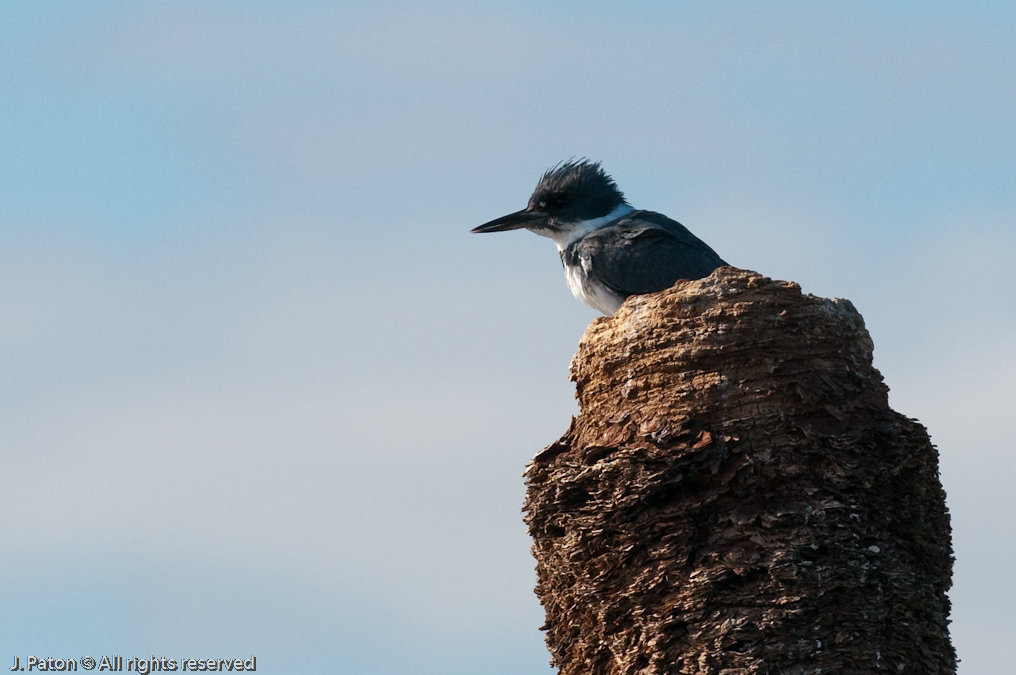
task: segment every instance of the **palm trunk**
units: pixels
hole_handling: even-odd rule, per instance
[[[883,378],[872,365],[872,342],[851,302],[803,295],[798,285],[727,267],[700,281],[680,283],[669,291],[630,299],[614,318],[597,319],[588,329],[571,366],[581,410],[563,438],[537,455],[527,469],[526,517],[537,562],[537,593],[546,610],[546,641],[562,675],[955,673],[955,654],[947,634],[952,560],[949,519],[938,474],[937,453],[921,424],[889,409]]]

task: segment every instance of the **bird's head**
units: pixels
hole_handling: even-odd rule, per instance
[[[586,223],[604,218],[626,204],[625,198],[611,177],[604,172],[599,163],[583,159],[565,162],[550,169],[542,176],[533,193],[526,208],[491,221],[473,229],[474,233],[495,232],[524,228],[556,240]]]

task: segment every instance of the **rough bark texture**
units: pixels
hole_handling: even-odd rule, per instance
[[[537,593],[546,610],[546,641],[561,675],[640,674],[747,674],[954,673],[956,658],[947,633],[952,560],[949,520],[938,475],[937,452],[920,423],[890,410],[882,377],[872,365],[873,344],[851,302],[803,295],[797,285],[726,266],[700,281],[680,282],[667,292],[630,298],[614,318],[599,318],[587,329],[571,367],[582,412],[563,437],[536,456],[527,469],[526,517],[537,562]]]

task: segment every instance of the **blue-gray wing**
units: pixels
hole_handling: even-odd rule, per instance
[[[594,232],[575,243],[564,253],[573,263],[580,265],[587,274],[623,296],[656,292],[670,287],[678,280],[692,280],[706,277],[715,269],[726,264],[712,249],[680,224],[658,213],[645,211],[636,211],[614,225]]]

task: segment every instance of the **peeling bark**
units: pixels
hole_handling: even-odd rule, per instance
[[[937,453],[922,425],[890,409],[881,374],[872,366],[872,342],[851,302],[803,295],[798,285],[725,266],[703,280],[679,283],[663,293],[631,297],[613,318],[596,319],[587,330],[570,369],[582,410],[563,437],[539,453],[527,468],[526,516],[537,561],[537,593],[546,610],[546,641],[561,675],[954,673],[956,658],[947,633],[952,560],[949,519],[938,474]]]

